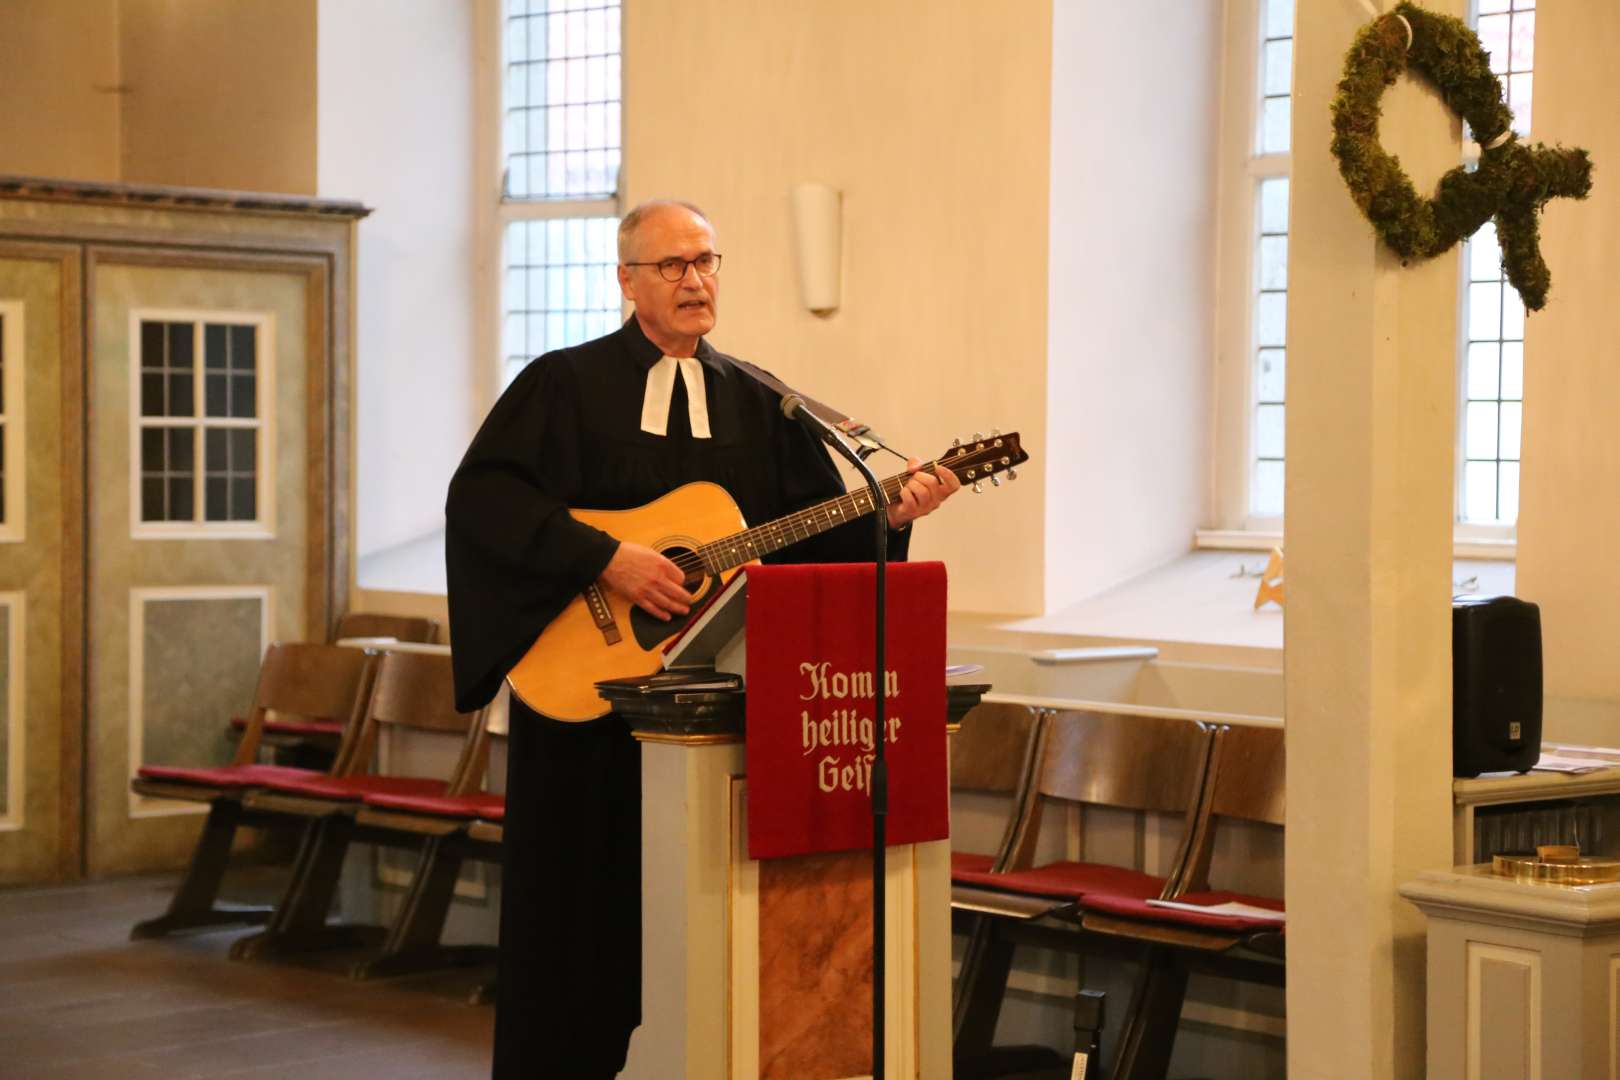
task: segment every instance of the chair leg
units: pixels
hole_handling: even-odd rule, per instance
[[[376,944],[382,935],[381,927],[326,924],[340,882],[342,868],[354,831],[354,820],[346,815],[333,815],[315,820],[307,826],[290,881],[265,930],[236,941],[229,952],[232,959],[245,960],[319,950]]]
[[[1129,1015],[1120,1038],[1120,1049],[1113,1073],[1114,1080],[1163,1080],[1168,1071],[1188,982],[1188,969],[1169,949],[1151,947],[1144,955],[1144,968],[1136,987]]]
[[[1013,958],[1014,945],[998,936],[991,920],[980,915],[976,921],[967,943],[957,981],[953,1002],[954,1056],[958,1058],[982,1056],[991,1047]]]
[[[136,923],[130,934],[132,940],[158,938],[181,930],[230,925],[253,925],[265,923],[273,910],[267,906],[217,905],[216,901],[228,862],[236,830],[243,818],[243,807],[235,799],[216,799],[212,804],[185,876],[177,888],[164,915]]]
[[[463,860],[447,837],[432,837],[427,840],[403,905],[378,956],[355,964],[350,970],[351,979],[362,980],[408,974],[447,967],[468,966],[493,961],[497,950],[487,945],[443,946],[440,942]]]
[[[993,1041],[1013,960],[1014,945],[999,934],[993,920],[980,917],[971,935],[958,978],[954,1007],[953,1071],[958,1080],[973,1080],[1052,1069],[1063,1064],[1064,1057],[1050,1047],[1029,1045],[993,1046]]]

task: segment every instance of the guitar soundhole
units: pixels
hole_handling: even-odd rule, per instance
[[[719,582],[718,576],[704,574],[701,568],[687,576],[684,587],[695,596],[690,612],[683,616],[678,615],[665,622],[650,615],[638,607],[632,607],[630,615],[631,632],[640,648],[650,651],[681,632],[692,620]],[[698,561],[696,554],[686,547],[660,548],[660,553],[679,564]]]

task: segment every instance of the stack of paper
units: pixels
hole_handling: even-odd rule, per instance
[[[1543,751],[1536,765],[1532,767],[1534,771],[1556,772],[1570,774],[1583,774],[1615,767],[1616,763],[1612,761],[1554,753]]]
[[[1210,915],[1244,918],[1285,923],[1285,913],[1266,908],[1234,901],[1230,901],[1217,904],[1194,904],[1169,900],[1149,899],[1146,903],[1151,906]]]

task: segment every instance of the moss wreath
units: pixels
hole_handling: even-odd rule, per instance
[[[1433,257],[1445,251],[1493,218],[1496,222],[1506,276],[1532,312],[1545,306],[1551,275],[1539,251],[1538,211],[1553,197],[1585,198],[1591,188],[1591,162],[1586,150],[1523,145],[1511,128],[1512,116],[1479,38],[1459,19],[1432,13],[1404,0],[1359,31],[1351,47],[1332,107],[1334,138],[1330,146],[1352,196],[1383,241],[1404,259]],[[1433,200],[1420,197],[1396,158],[1379,145],[1380,98],[1408,67],[1436,86],[1447,106],[1465,120],[1483,148],[1475,171],[1459,166],[1441,177]]]

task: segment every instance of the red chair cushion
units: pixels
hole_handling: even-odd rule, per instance
[[[1086,897],[1083,905],[1085,910],[1153,922],[1225,931],[1240,934],[1264,930],[1282,932],[1286,924],[1262,919],[1237,916],[1208,914],[1149,905],[1144,898],[1112,896]],[[1285,910],[1283,900],[1221,891],[1187,893],[1175,899],[1180,903],[1214,905],[1233,901],[1280,912]]]
[[[448,784],[442,779],[372,775],[337,777],[318,775],[311,778],[286,780],[265,785],[272,791],[343,801],[359,802],[369,795],[443,796]]]
[[[343,721],[324,721],[320,720],[302,721],[268,719],[263,722],[263,730],[268,733],[295,735],[327,735],[342,736],[345,726]],[[245,718],[237,717],[232,719],[231,723],[234,728],[243,729],[248,725]]]
[[[1157,897],[1164,887],[1164,879],[1135,870],[1100,864],[1060,861],[1029,869],[1000,873],[952,870],[952,882],[1029,895],[1077,900],[1103,895],[1140,898]]]
[[[177,782],[232,789],[266,786],[273,783],[317,779],[325,775],[318,770],[263,764],[247,764],[215,767],[143,766],[138,769],[138,777],[149,780]]]
[[[394,794],[369,794],[364,799],[366,806],[437,816],[494,821],[504,821],[505,800],[503,795],[477,793],[472,795],[435,797]]]
[[[952,851],[951,856],[951,868],[953,881],[958,879],[958,874],[983,874],[988,872],[994,860],[992,856],[983,854]]]

